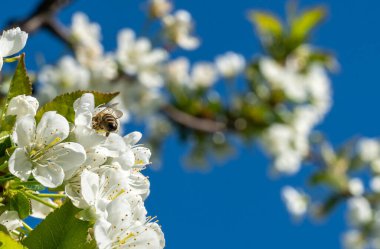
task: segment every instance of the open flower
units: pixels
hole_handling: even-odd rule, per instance
[[[164,235],[159,225],[155,222],[151,222],[152,218],[146,217],[146,211],[142,203],[135,200],[131,201],[130,198],[125,199],[119,198],[110,203],[107,207],[107,214],[106,218],[100,219],[94,224],[94,230],[95,238],[100,249],[124,248],[147,249],[161,249],[165,247],[165,242]]]
[[[80,144],[71,142],[61,142],[69,136],[69,125],[66,119],[62,116],[53,111],[44,113],[37,127],[34,117],[30,115],[25,116],[17,121],[12,138],[17,147],[11,156],[9,162],[9,169],[11,173],[18,177],[23,181],[27,181],[31,174],[44,186],[52,188],[57,187],[62,184],[65,177],[65,173],[79,167],[86,160],[86,154],[84,149]]]
[[[3,32],[0,38],[0,71],[3,65],[3,58],[9,56],[13,55],[17,53],[24,48],[25,45],[28,37],[28,34],[20,29],[21,28],[17,27]]]
[[[192,18],[189,12],[182,10],[178,10],[172,15],[167,15],[162,19],[164,27],[164,34],[168,42],[179,46],[184,49],[191,50],[196,49],[199,45],[199,39],[193,36],[192,33],[194,26]]]
[[[19,217],[17,212],[15,211],[4,211],[0,216],[0,224],[4,226],[5,226],[8,231],[12,231],[22,226],[22,223],[20,218]]]

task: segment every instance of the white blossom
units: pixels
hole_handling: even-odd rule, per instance
[[[352,223],[356,225],[360,225],[365,224],[371,221],[372,217],[372,210],[370,205],[368,201],[363,197],[354,197],[348,200],[348,215],[349,219]]]
[[[118,39],[118,47],[116,53],[116,58],[122,69],[128,76],[137,78],[138,82],[148,87],[159,87],[163,85],[163,79],[161,73],[162,64],[168,56],[165,50],[159,49],[153,49],[149,40],[145,38],[137,38],[136,40],[135,33],[129,29],[124,29],[119,32]]]
[[[221,75],[227,78],[232,78],[239,74],[244,70],[245,66],[245,60],[243,56],[239,54],[232,52],[228,52],[223,55],[218,56],[215,60],[215,64],[218,70]]]
[[[370,162],[380,157],[380,146],[379,142],[373,139],[363,138],[359,140],[357,147],[358,153],[361,159],[366,162]]]
[[[11,99],[8,106],[6,115],[16,115],[18,119],[24,116],[29,115],[35,116],[38,108],[39,107],[39,103],[37,99],[31,96],[21,95],[19,95]]]
[[[355,196],[359,196],[363,194],[364,192],[364,187],[362,182],[361,179],[357,178],[353,178],[349,180],[348,184],[348,188],[351,194]]]
[[[0,70],[2,69],[3,63],[3,58],[6,57],[11,56],[17,53],[25,47],[28,36],[28,34],[20,29],[18,26],[17,28],[13,28],[5,31],[4,30],[0,38]]]
[[[195,64],[194,65],[191,72],[191,83],[190,87],[202,87],[206,88],[211,86],[216,82],[217,78],[217,73],[215,68],[213,64],[206,62],[199,62]]]
[[[53,111],[49,111],[44,114],[37,126],[34,117],[30,115],[25,116],[17,121],[12,138],[17,147],[9,159],[9,169],[11,173],[18,177],[23,181],[27,181],[31,174],[43,185],[51,188],[58,187],[68,175],[65,176],[65,172],[70,172],[79,167],[86,160],[86,154],[84,149],[80,144],[71,142],[61,142],[69,136],[69,125],[66,119],[62,116]]]
[[[350,230],[343,235],[342,241],[346,249],[364,249],[365,247],[365,242],[361,234],[358,230]]]
[[[32,217],[41,219],[45,219],[47,215],[54,211],[54,209],[50,207],[49,207],[42,203],[32,199],[30,199],[31,203],[32,213],[29,215]],[[40,198],[43,200],[54,205],[54,202],[49,198]]]
[[[41,89],[42,93],[39,94],[52,95],[49,97],[53,97],[62,90],[68,91],[72,91],[82,89],[86,89],[89,87],[90,79],[90,75],[89,71],[76,61],[73,57],[69,56],[63,56],[60,60],[56,66],[44,66],[38,76],[39,82],[43,84]],[[51,86],[57,90],[52,91],[49,89],[45,89],[46,86]],[[49,94],[49,90],[51,93]]]
[[[172,9],[172,2],[171,4],[170,0],[149,0],[149,15],[154,18],[161,18],[167,15]]]
[[[200,42],[197,38],[192,35],[193,27],[193,22],[190,13],[184,10],[177,10],[173,15],[169,15],[165,16],[162,20],[164,25],[164,33],[168,41],[173,43],[184,49],[192,50],[197,48]]]
[[[14,230],[22,226],[23,225],[21,220],[19,217],[17,212],[15,211],[4,211],[0,216],[0,224],[6,227],[6,228],[9,232]]]
[[[180,85],[185,85],[183,86],[189,85],[190,79],[189,68],[190,70],[190,64],[188,59],[184,57],[180,57],[176,59],[169,62],[166,66],[166,71],[165,69],[167,80],[168,82],[173,83]]]
[[[372,178],[370,182],[370,186],[372,190],[376,193],[380,193],[380,176],[376,176]]]
[[[123,248],[150,249],[161,249],[165,247],[165,241],[163,233],[157,223],[151,221],[151,219],[146,217],[146,211],[141,202],[137,201],[131,202],[129,197],[125,200],[118,198],[110,203],[107,207],[107,217],[103,219],[99,219],[94,226],[94,232],[96,240],[100,249]]]
[[[304,215],[306,213],[308,206],[308,198],[305,194],[301,193],[292,187],[288,186],[285,186],[282,190],[282,197],[284,202],[285,202],[287,209],[290,213],[296,217],[300,217]]]

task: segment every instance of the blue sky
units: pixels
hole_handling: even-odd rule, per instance
[[[304,248],[340,248],[340,237],[345,227],[344,207],[340,207],[327,220],[316,222],[308,219],[294,224],[288,215],[280,198],[280,189],[285,184],[291,184],[298,187],[303,187],[307,176],[307,168],[296,177],[273,180],[268,175],[268,162],[259,150],[252,148],[237,148],[238,154],[229,160],[214,166],[210,172],[191,172],[183,167],[181,154],[186,151],[186,145],[180,143],[173,135],[165,145],[162,156],[164,164],[160,171],[149,171],[152,192],[146,204],[151,215],[157,215],[166,235],[167,249],[216,248],[220,249],[287,248],[299,249]],[[338,144],[353,136],[378,136],[380,124],[377,103],[380,89],[379,70],[380,33],[379,2],[366,0],[326,1],[300,0],[300,6],[305,7],[321,3],[329,7],[329,18],[313,35],[313,44],[331,49],[336,55],[342,68],[339,73],[332,75],[334,94],[334,106],[319,129],[326,133],[334,144]],[[202,38],[203,44],[197,51],[183,54],[194,60],[203,59],[211,60],[217,55],[230,49],[244,54],[247,59],[260,52],[260,47],[252,28],[246,17],[247,9],[263,9],[273,11],[283,16],[285,1],[273,0],[250,0],[192,1],[176,0],[176,7],[189,10],[193,15],[197,24],[197,34]],[[99,22],[102,26],[106,49],[114,49],[116,33],[121,27],[132,27],[137,29],[142,26],[142,1],[107,1],[95,0],[89,1],[79,0],[59,15],[63,22],[69,23],[73,12],[79,10],[88,13],[92,20]],[[48,62],[52,62],[66,51],[56,40],[46,33],[40,33],[30,37],[26,49],[28,69],[37,69],[35,58],[42,53]],[[9,17],[22,16],[29,11],[36,1],[25,1],[3,1],[0,23],[4,26]]]

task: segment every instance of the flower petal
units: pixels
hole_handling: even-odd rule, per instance
[[[0,219],[0,224],[4,225],[7,229],[9,231],[15,230],[17,228],[22,226],[22,223],[18,215],[17,211],[5,211],[1,214]]]
[[[28,34],[20,29],[21,28],[17,27],[3,32],[2,36],[0,38],[0,53],[1,57],[4,57],[12,55],[19,52],[22,48],[23,49],[26,43],[27,37],[28,39]]]
[[[46,187],[50,188],[54,188],[60,186],[63,182],[64,177],[64,173],[63,169],[59,166],[53,163],[49,163],[48,165],[40,166],[36,166],[32,171],[32,173],[36,180]]]
[[[17,148],[13,153],[9,160],[9,171],[14,175],[21,179],[23,181],[27,181],[32,171],[32,163],[23,148]]]
[[[37,143],[40,144],[49,145],[54,142],[58,142],[63,140],[67,138],[69,134],[69,126],[68,122],[62,115],[58,114],[54,111],[51,111],[44,113],[38,125],[37,124],[36,139]]]
[[[75,118],[75,125],[80,126],[85,126],[91,128],[92,122],[92,114],[94,111],[95,105],[94,98],[93,94],[89,93],[85,93],[79,98],[74,102]]]
[[[57,165],[61,167],[65,173],[65,179],[70,178],[75,171],[85,162],[86,158],[86,153],[82,145],[76,143],[70,142],[65,143],[60,143],[54,146],[47,151],[44,156],[44,160],[52,160]]]
[[[36,125],[34,117],[32,115],[28,115],[23,117],[16,122],[15,129],[12,136],[13,141],[20,147],[25,147],[29,146],[33,143],[35,139],[35,135]]]
[[[98,195],[99,187],[99,176],[95,173],[91,172],[87,170],[84,170],[81,175],[81,189],[83,198],[89,205],[90,206],[95,204],[96,196]]]
[[[30,115],[35,116],[38,108],[39,107],[39,103],[37,99],[31,96],[19,95],[11,99],[8,106],[6,115],[16,115],[18,119],[19,118],[26,115]]]
[[[142,138],[142,134],[140,132],[136,131],[130,133],[125,136],[124,135],[124,140],[126,144],[130,145],[134,145]]]
[[[32,199],[30,199],[31,201],[32,213],[29,215],[35,218],[44,219],[45,219],[47,215],[53,211],[54,211],[54,209],[47,206],[46,205]],[[45,201],[49,203],[54,204],[54,202],[49,198],[41,198]]]

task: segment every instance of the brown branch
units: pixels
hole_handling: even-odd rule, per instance
[[[208,119],[204,119],[193,116],[187,113],[183,112],[172,106],[168,105],[165,106],[160,110],[167,116],[174,121],[189,128],[200,131],[210,133],[224,131],[227,129],[226,124],[218,121]]]
[[[10,23],[10,27],[19,27],[28,33],[33,33],[43,28],[46,28],[56,36],[69,45],[71,44],[69,37],[65,31],[64,27],[60,24],[56,18],[57,13],[64,7],[75,0],[42,0],[32,13],[23,20],[17,20]]]

